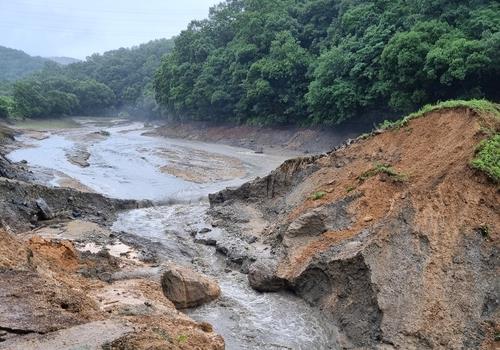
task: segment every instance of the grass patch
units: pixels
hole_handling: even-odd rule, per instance
[[[177,337],[177,341],[182,344],[182,343],[186,343],[188,340],[188,336],[186,335],[180,334],[182,335],[180,335]]]
[[[391,165],[387,164],[376,163],[373,168],[359,175],[357,179],[361,182],[363,182],[370,178],[379,174],[387,174],[388,176],[396,181],[401,182],[408,180],[408,176],[406,174],[397,172]]]
[[[355,190],[356,190],[356,186],[350,186],[346,188],[347,193],[349,193]]]
[[[310,199],[316,201],[314,200],[319,200],[323,198],[326,194],[327,193],[323,191],[319,191],[314,193],[313,193],[310,198]]]
[[[496,183],[500,183],[500,134],[496,133],[491,137],[487,139],[480,142],[476,150],[476,154],[474,158],[471,163],[472,167],[483,172]]]
[[[398,129],[405,126],[408,122],[405,117],[401,119],[393,121],[387,120],[378,125],[378,129],[381,130],[385,130]]]
[[[372,133],[364,133],[360,135],[359,134],[358,139],[362,140],[367,139],[372,136]]]
[[[164,330],[160,328],[156,328],[156,327],[151,330],[160,337],[168,342],[172,342],[172,339],[168,333]]]
[[[471,100],[450,100],[433,104],[429,104],[424,106],[419,110],[401,119],[394,121],[385,121],[378,126],[378,130],[387,130],[398,129],[407,125],[410,120],[421,117],[431,112],[441,110],[460,108],[468,108],[474,111],[480,115],[490,114],[500,119],[500,105],[483,99],[473,99]]]

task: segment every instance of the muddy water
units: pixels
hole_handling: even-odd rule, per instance
[[[329,321],[318,311],[308,306],[300,299],[288,293],[263,294],[253,291],[248,285],[246,276],[236,271],[227,270],[223,258],[211,247],[195,244],[188,232],[206,227],[207,194],[225,187],[240,184],[256,176],[264,175],[283,161],[284,157],[258,155],[248,150],[225,146],[151,137],[143,135],[146,130],[143,124],[108,121],[79,120],[84,125],[77,129],[47,132],[43,137],[34,138],[28,134],[19,138],[26,146],[7,155],[12,161],[26,160],[38,177],[48,184],[59,186],[69,178],[87,188],[116,198],[149,199],[163,203],[167,201],[181,203],[123,212],[112,226],[115,231],[123,231],[149,239],[163,247],[163,259],[194,267],[200,271],[213,276],[219,281],[222,292],[220,300],[187,312],[196,320],[209,322],[226,340],[226,349],[335,349],[335,330]],[[86,168],[76,165],[68,160],[68,154],[74,154],[84,149],[90,156]],[[190,167],[202,167],[201,177],[194,179],[182,172]],[[176,176],[160,171],[166,165],[180,175]],[[110,134],[94,134],[104,129]]]
[[[84,127],[75,129],[51,131],[34,139],[30,132],[17,139],[27,146],[9,153],[7,157],[16,162],[26,160],[40,178],[49,178],[48,183],[55,186],[60,185],[66,176],[93,190],[115,198],[128,199],[147,199],[159,201],[169,199],[190,200],[204,197],[208,194],[224,187],[238,185],[256,175],[265,174],[285,159],[278,156],[264,156],[245,149],[227,146],[146,136],[142,134],[148,131],[142,123],[123,123],[119,121],[111,121],[107,124],[97,123],[91,120],[80,120]],[[202,173],[216,180],[211,182],[192,182],[161,171],[162,166],[176,167],[187,170],[191,166],[203,167]],[[82,150],[90,154],[88,167],[81,167],[69,161],[68,154],[79,154]],[[103,131],[108,132],[110,136],[98,134]]]

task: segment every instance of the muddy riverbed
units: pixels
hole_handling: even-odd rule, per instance
[[[53,186],[73,187],[80,190],[96,192],[120,199],[148,199],[157,203],[154,207],[122,212],[112,226],[118,237],[124,235],[135,237],[157,254],[160,262],[171,261],[194,268],[217,279],[222,289],[222,297],[217,301],[187,312],[194,320],[210,322],[225,339],[227,349],[336,349],[336,333],[331,323],[321,312],[308,306],[304,301],[288,293],[263,294],[255,292],[248,286],[246,275],[228,267],[223,257],[217,253],[214,247],[195,243],[192,232],[208,230],[214,235],[228,235],[222,229],[212,227],[207,216],[208,204],[207,195],[229,186],[235,186],[255,177],[264,175],[277,166],[290,155],[275,155],[257,154],[250,150],[222,145],[155,137],[144,135],[150,130],[141,123],[118,120],[102,120],[80,119],[78,128],[25,132],[17,138],[21,146],[6,156],[17,163],[25,160],[39,182]],[[161,271],[152,267],[150,272],[156,279]]]

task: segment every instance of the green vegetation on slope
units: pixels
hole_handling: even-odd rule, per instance
[[[12,81],[20,79],[42,69],[48,60],[44,58],[31,56],[22,51],[8,48],[0,46],[0,81]]]
[[[493,103],[486,100],[450,100],[433,104],[426,105],[416,112],[412,113],[401,119],[394,121],[384,121],[377,129],[384,130],[398,129],[407,126],[410,120],[422,117],[431,112],[448,109],[465,108],[472,110],[481,116],[492,116],[493,118],[500,119],[500,104]],[[484,172],[496,183],[500,182],[500,136],[498,129],[485,128],[490,137],[484,140],[478,145],[475,157],[471,162],[472,167]],[[360,135],[360,139],[364,139],[373,135],[377,132],[373,132],[369,134]]]
[[[352,0],[228,0],[213,8],[208,20],[192,22],[177,38],[172,54],[166,57],[155,79],[156,98],[172,118],[183,120],[201,120],[241,122],[265,125],[276,124],[337,124],[353,118],[362,119],[368,112],[407,113],[427,103],[454,98],[481,98],[498,99],[497,81],[500,77],[500,20],[498,16],[500,6],[497,2],[477,0],[460,1],[444,0],[395,1],[379,0],[360,1]]]
[[[373,167],[360,175],[357,179],[361,182],[363,182],[370,178],[379,174],[385,174],[396,181],[403,182],[407,180],[408,176],[405,174],[397,172],[390,164],[385,164],[375,163]]]
[[[63,66],[52,62],[46,63],[43,69],[27,78],[17,81],[9,86],[4,87],[3,94],[10,95],[14,104],[10,111],[9,115],[14,116],[36,118],[51,118],[64,115],[96,115],[101,113],[122,111],[137,115],[151,115],[157,112],[158,107],[155,101],[152,83],[154,73],[160,64],[162,56],[168,53],[173,45],[173,41],[164,39],[154,41],[129,49],[121,49],[108,52],[101,55],[97,54],[88,57],[86,61]],[[0,117],[5,117],[5,107],[2,115],[2,103],[0,99]]]
[[[450,100],[433,104],[428,104],[419,109],[417,112],[412,113],[401,119],[394,121],[386,120],[377,127],[381,130],[395,129],[406,126],[410,120],[421,117],[430,112],[440,110],[462,108],[467,108],[472,110],[481,115],[486,115],[490,114],[500,119],[500,104],[496,104],[486,100],[481,100],[473,99],[471,100]]]
[[[471,164],[475,168],[486,173],[491,179],[497,183],[500,183],[500,134],[496,133],[491,137],[486,140],[482,141],[478,147],[476,155]]]

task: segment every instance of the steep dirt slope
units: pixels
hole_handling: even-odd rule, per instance
[[[252,253],[242,259],[252,285],[260,290],[291,289],[310,303],[324,309],[340,329],[342,336],[341,342],[345,348],[420,349],[464,349],[493,348],[498,329],[498,296],[499,188],[484,175],[470,167],[476,145],[486,137],[485,129],[499,130],[499,120],[492,116],[480,116],[468,108],[432,112],[411,121],[404,127],[383,132],[340,148],[330,154],[287,161],[269,176],[211,196],[212,213],[219,225],[223,222],[243,242],[251,242],[245,250]],[[259,222],[258,228],[251,222]],[[259,249],[263,245],[271,249]]]

